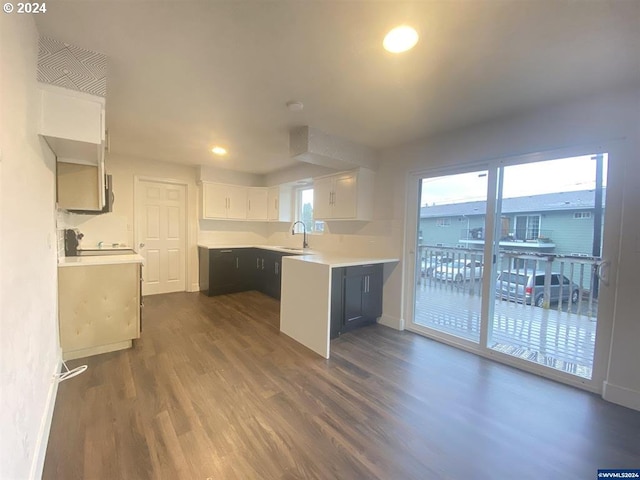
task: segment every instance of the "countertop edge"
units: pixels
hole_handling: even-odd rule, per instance
[[[58,258],[58,267],[77,267],[81,266],[104,265],[116,264],[137,263],[144,264],[144,258],[139,254],[126,254],[124,255],[87,256],[67,257]]]

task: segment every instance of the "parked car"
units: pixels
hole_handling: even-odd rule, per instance
[[[436,268],[434,272],[434,277],[439,280],[446,281],[452,281],[459,282],[471,280],[478,280],[482,278],[483,268],[482,264],[478,261],[453,261],[447,264],[444,264]]]
[[[443,265],[453,263],[454,259],[450,257],[438,255],[432,255],[422,259],[421,271],[422,275],[428,277],[432,276],[435,269]]]
[[[538,272],[534,275],[532,271],[511,272],[507,271],[503,271],[499,275],[496,281],[495,293],[497,298],[533,305],[540,307],[544,306],[544,288],[545,272]],[[571,281],[567,277],[556,272],[551,272],[550,297],[550,303],[566,302],[577,303],[580,295],[579,286]]]

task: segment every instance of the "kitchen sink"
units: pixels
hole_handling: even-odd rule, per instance
[[[120,248],[115,249],[104,248],[100,249],[80,249],[76,252],[78,256],[99,256],[118,255],[122,255],[133,254],[136,252],[132,249]]]

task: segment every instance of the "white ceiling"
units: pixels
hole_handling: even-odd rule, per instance
[[[48,13],[36,16],[39,34],[103,53],[109,56],[107,115],[113,153],[181,163],[207,165],[262,174],[294,164],[288,154],[288,129],[305,124],[374,148],[394,146],[419,138],[530,108],[613,88],[640,84],[640,1],[480,0],[437,2],[365,1],[199,1],[148,2],[142,1],[60,1],[47,3]],[[402,22],[413,25],[421,36],[418,46],[405,54],[392,55],[380,46],[385,32]],[[231,153],[224,159],[215,158],[209,151],[214,144],[225,145]],[[303,113],[289,113],[284,104],[293,98],[305,104]]]

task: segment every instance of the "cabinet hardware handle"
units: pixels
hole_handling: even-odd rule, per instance
[[[261,261],[262,266],[262,270],[264,270],[264,258],[262,258],[262,263]]]
[[[258,258],[256,258],[256,269],[259,269],[259,263],[260,259]]]
[[[275,268],[275,273],[277,276],[278,272],[279,268],[278,269],[279,265],[277,262],[276,262],[274,266]]]
[[[248,210],[251,210],[251,202],[252,201],[248,200]]]
[[[329,205],[333,204],[332,203],[332,192],[329,192]]]
[[[236,269],[239,269],[239,259],[240,258],[236,257]]]
[[[220,253],[230,253],[234,251],[230,249],[228,250],[220,250]]]

